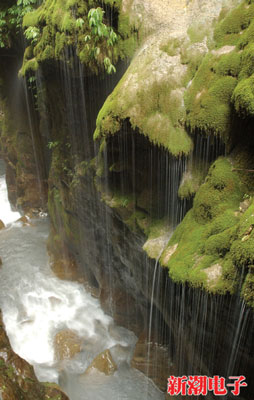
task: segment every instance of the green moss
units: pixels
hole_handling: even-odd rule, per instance
[[[215,218],[228,209],[232,209],[237,208],[240,202],[242,194],[242,190],[238,175],[233,172],[231,163],[226,159],[221,158],[214,163],[210,169],[205,184],[201,186],[194,200],[194,216],[198,223],[205,223]]]
[[[224,257],[226,254],[230,249],[232,242],[232,235],[231,237],[232,230],[233,229],[229,228],[220,233],[218,233],[209,237],[205,244],[205,253],[209,255],[213,255],[217,253],[219,257]]]
[[[189,171],[188,169],[183,175],[183,177],[178,190],[178,196],[182,199],[186,198],[187,199],[193,197],[197,191],[204,178],[204,171],[199,170],[194,164]]]
[[[232,98],[236,111],[241,115],[245,117],[253,117],[254,115],[254,74],[249,78],[245,79],[240,82],[235,89]]]
[[[231,11],[218,25],[215,30],[214,37],[216,41],[217,47],[220,47],[226,44],[237,44],[239,40],[239,34],[242,30],[246,29],[249,25],[254,16],[254,4],[247,5],[248,3],[247,1],[243,1],[240,5]]]
[[[242,66],[242,57],[241,53],[234,51],[233,51],[228,54],[222,55],[219,60],[219,61],[216,66],[216,72],[220,75],[236,77],[238,76],[241,70]]]
[[[247,1],[242,1],[240,5],[231,11],[220,16],[219,22],[215,25],[214,36],[215,46],[216,50],[211,51],[205,58],[199,68],[190,86],[187,91],[185,99],[187,114],[186,123],[192,131],[198,130],[203,133],[212,132],[221,136],[226,143],[230,141],[231,120],[235,111],[243,118],[252,117],[254,112],[254,93],[253,89],[254,59],[253,55],[254,37],[254,4]]]
[[[187,32],[190,39],[191,43],[199,43],[203,41],[206,36],[209,36],[210,33],[208,28],[207,25],[200,23],[201,24],[196,24],[189,27],[188,32]]]
[[[23,77],[24,76],[29,72],[34,72],[38,70],[39,66],[38,61],[37,62],[36,58],[34,58],[30,60],[26,60],[23,64],[22,69],[21,67],[20,73]]]
[[[230,104],[230,100],[235,87],[237,84],[237,80],[232,76],[223,76],[219,74],[216,74],[216,66],[218,62],[218,56],[210,54],[205,57],[186,95],[185,99],[187,114],[187,125],[193,130],[198,129],[206,133],[210,132],[219,134],[225,139],[229,136],[231,109]]]
[[[192,148],[192,140],[181,125],[185,115],[182,99],[182,92],[179,90],[173,90],[169,82],[155,82],[146,88],[141,88],[135,95],[130,93],[125,87],[126,83],[125,79],[128,79],[128,72],[118,84],[114,91],[107,99],[98,115],[96,123],[96,129],[94,135],[95,140],[111,134],[118,132],[120,128],[120,122],[129,119],[134,130],[137,126],[141,134],[147,136],[152,143],[162,146],[168,150],[174,155],[184,154],[188,154]],[[136,96],[135,101],[137,107],[133,108],[134,99],[132,95]]]
[[[254,272],[253,267],[248,274],[243,285],[241,294],[245,301],[247,305],[248,305],[253,308],[254,308]]]
[[[182,40],[178,38],[174,38],[172,39],[171,39],[165,43],[164,43],[160,46],[160,50],[166,53],[170,56],[177,56],[175,55],[179,54],[180,48],[182,44]]]
[[[161,258],[161,263],[169,268],[169,273],[172,278],[179,282],[188,282],[194,286],[201,286],[214,293],[224,293],[228,291],[231,293],[236,289],[237,273],[231,254],[231,249],[238,235],[240,216],[235,212],[237,211],[244,192],[244,188],[241,183],[239,177],[232,170],[232,166],[228,159],[224,158],[219,158],[211,167],[205,182],[199,189],[194,200],[193,208],[187,214],[184,219],[175,231],[170,241]]]

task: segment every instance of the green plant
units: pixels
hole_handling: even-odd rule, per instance
[[[16,4],[15,4],[10,7],[6,7],[0,6],[0,47],[10,47],[10,31],[14,30],[18,32],[21,28],[24,15],[32,11],[36,4],[38,0],[17,0]]]
[[[31,43],[36,43],[38,39],[40,32],[38,28],[33,26],[29,26],[24,32],[24,34],[27,40],[31,41]]]
[[[89,50],[91,45],[89,43],[93,38],[93,43],[92,47],[90,51],[90,55],[96,59],[99,56],[100,52],[99,42],[106,39],[107,46],[112,47],[117,43],[118,37],[114,30],[103,23],[103,17],[106,12],[99,7],[97,8],[93,8],[89,10],[88,14],[88,18],[89,26],[91,30],[91,35],[86,35],[85,40],[87,49]],[[108,74],[115,73],[116,69],[112,63],[109,57],[104,57],[103,61],[105,69]],[[78,19],[75,23],[77,24]]]
[[[49,149],[53,149],[57,147],[59,144],[59,142],[57,141],[52,142],[54,141],[50,142],[48,142],[48,147]]]

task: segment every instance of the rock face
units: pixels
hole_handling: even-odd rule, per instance
[[[62,330],[55,335],[54,342],[55,355],[56,359],[61,361],[66,359],[70,359],[74,357],[75,355],[81,351],[82,345],[83,340],[74,332],[70,330]]]
[[[13,57],[13,52],[7,49],[6,56],[1,57],[1,65],[0,70],[1,80],[0,101],[3,112],[3,122],[0,127],[0,138],[2,155],[6,163],[6,178],[8,190],[8,196],[12,204],[21,208],[26,212],[31,208],[44,208],[46,203],[47,177],[47,169],[45,163],[45,157],[48,151],[44,137],[39,134],[38,120],[36,120],[36,110],[34,110],[30,91],[18,81],[18,73],[19,63],[17,60],[20,56]],[[31,111],[27,110],[31,104]],[[15,115],[15,120],[12,116]]]
[[[117,369],[117,367],[115,363],[109,350],[105,350],[105,351],[101,353],[97,356],[96,357],[90,365],[85,372],[85,374],[89,374],[90,373],[95,369],[105,374],[106,375],[113,375],[114,373]]]
[[[72,281],[76,281],[80,280],[82,275],[78,269],[77,263],[76,263],[75,259],[71,259],[67,257],[61,258],[57,258],[55,257],[51,264],[51,268],[54,273],[59,279]]]
[[[7,336],[4,329],[1,311],[0,313],[0,396],[2,400],[18,400],[16,399],[32,400],[36,399],[41,400],[46,400],[54,397],[60,400],[68,400],[68,398],[60,389],[57,385],[47,384],[43,384],[38,381],[34,373],[33,367],[29,365],[26,361],[21,358],[16,354],[12,350]]]

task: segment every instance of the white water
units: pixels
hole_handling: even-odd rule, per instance
[[[4,167],[4,163],[1,159],[0,162],[0,220],[2,220],[3,221],[5,225],[15,221],[22,216],[20,214],[19,212],[13,212],[10,205],[8,198],[6,182],[5,177]]]
[[[162,393],[140,372],[129,366],[136,339],[135,335],[126,329],[114,325],[112,318],[106,315],[100,307],[99,301],[91,296],[81,284],[59,280],[51,272],[46,251],[46,242],[48,234],[48,222],[46,218],[41,218],[33,221],[33,226],[23,226],[19,223],[11,224],[0,232],[0,255],[4,263],[0,271],[0,304],[7,333],[14,351],[33,365],[38,378],[42,381],[51,381],[58,382],[67,393],[71,400],[158,400],[163,398]],[[56,333],[65,328],[71,329],[84,339],[84,344],[82,350],[74,359],[60,363],[55,360],[53,342]],[[108,377],[94,369],[93,374],[86,376],[82,375],[95,356],[104,350],[109,348],[118,367],[117,373]],[[6,193],[1,189],[0,198],[0,209],[6,202]]]

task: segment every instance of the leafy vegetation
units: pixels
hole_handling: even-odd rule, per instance
[[[124,43],[129,41],[132,32],[125,27],[129,24],[123,24],[119,14],[118,29],[111,27],[112,22],[108,12],[101,7],[101,2],[96,0],[76,0],[65,2],[58,0],[54,1],[50,0],[44,0],[40,6],[35,10],[25,15],[23,21],[23,26],[26,38],[30,44],[29,51],[25,53],[21,74],[24,75],[30,70],[34,71],[38,67],[41,62],[52,60],[66,60],[71,66],[74,53],[79,57],[80,61],[84,64],[94,73],[105,71],[109,74],[116,72],[115,65],[119,58],[124,58],[130,53]],[[112,8],[113,12],[120,11],[121,1],[112,2],[107,1],[102,4],[109,4]]]
[[[10,39],[10,31],[14,31],[16,34],[20,30],[22,26],[22,22],[24,15],[25,15],[33,10],[38,0],[17,0],[16,4],[9,6],[0,6],[0,47],[10,47],[11,44]]]

